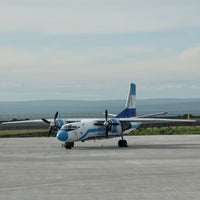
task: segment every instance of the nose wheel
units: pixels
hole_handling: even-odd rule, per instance
[[[119,140],[118,143],[118,147],[128,147],[127,141],[123,139],[121,140]]]
[[[74,142],[64,142],[66,143],[62,146],[65,147],[66,149],[70,149],[74,147]]]

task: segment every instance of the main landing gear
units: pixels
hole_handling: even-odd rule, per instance
[[[122,139],[118,141],[118,147],[128,147],[127,141],[123,139],[123,136]]]
[[[64,142],[66,143],[62,146],[65,147],[66,149],[70,149],[74,147],[74,142]]]
[[[121,147],[119,148],[124,147],[128,147],[127,141],[122,138],[122,139],[118,141],[118,147]],[[66,149],[70,149],[74,147],[74,142],[65,142],[62,146],[66,148]]]

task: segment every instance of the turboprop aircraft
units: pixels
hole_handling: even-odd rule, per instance
[[[126,103],[125,109],[118,114],[111,118],[108,118],[109,115],[107,109],[105,112],[105,118],[97,119],[82,119],[69,123],[62,125],[58,131],[56,136],[59,141],[65,142],[64,146],[68,149],[71,149],[74,145],[74,143],[79,141],[83,142],[87,140],[108,139],[108,138],[121,137],[121,138],[118,142],[118,147],[128,147],[127,141],[124,140],[124,136],[136,129],[143,123],[147,124],[156,123],[179,122],[179,123],[184,122],[195,122],[195,120],[180,120],[174,119],[152,118],[146,118],[154,116],[158,115],[166,113],[157,113],[145,115],[136,118],[136,85],[133,83],[131,83]]]
[[[70,149],[74,147],[74,143],[79,141],[83,142],[89,140],[107,139],[117,137],[122,137],[118,142],[118,147],[128,147],[127,141],[123,138],[132,131],[136,129],[143,123],[147,124],[158,123],[173,123],[197,122],[194,120],[180,120],[174,119],[152,118],[148,117],[154,117],[161,114],[165,114],[166,112],[159,113],[155,113],[141,116],[136,116],[136,85],[133,83],[131,83],[126,102],[125,109],[118,114],[117,115],[113,114],[109,114],[107,110],[105,112],[105,118],[75,119],[57,119],[58,115],[57,111],[53,119],[28,120],[27,121],[11,122],[4,123],[4,124],[15,123],[22,123],[40,122],[42,121],[50,125],[50,129],[48,135],[49,137],[53,130],[57,132],[56,138],[64,143],[65,149]]]

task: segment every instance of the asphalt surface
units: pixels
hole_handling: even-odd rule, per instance
[[[193,135],[191,136],[134,136],[126,137],[129,147],[127,148],[118,148],[117,143],[118,139],[104,140],[95,142],[91,141],[83,143],[76,143],[74,148],[70,150],[62,149],[60,142],[53,138],[24,138],[0,139],[0,199],[12,200],[17,199],[23,200],[42,199],[54,200],[57,199],[62,200],[67,199],[72,200],[76,199],[83,200],[106,199],[113,200],[130,199],[167,200],[178,199],[183,200],[185,199],[200,200],[200,136]]]

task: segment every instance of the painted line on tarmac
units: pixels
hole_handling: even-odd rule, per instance
[[[143,175],[124,177],[117,177],[101,179],[80,180],[67,181],[61,182],[47,183],[41,184],[37,184],[21,186],[16,186],[10,187],[0,188],[0,192],[10,191],[19,190],[32,189],[46,187],[57,186],[61,185],[65,185],[69,184],[70,185],[83,183],[102,182],[113,181],[118,180],[122,181],[124,180],[128,180],[142,178],[154,178],[158,176],[176,177],[181,176],[192,176],[192,175],[196,176],[196,173],[192,173],[193,172],[189,173],[165,173],[150,175]]]

